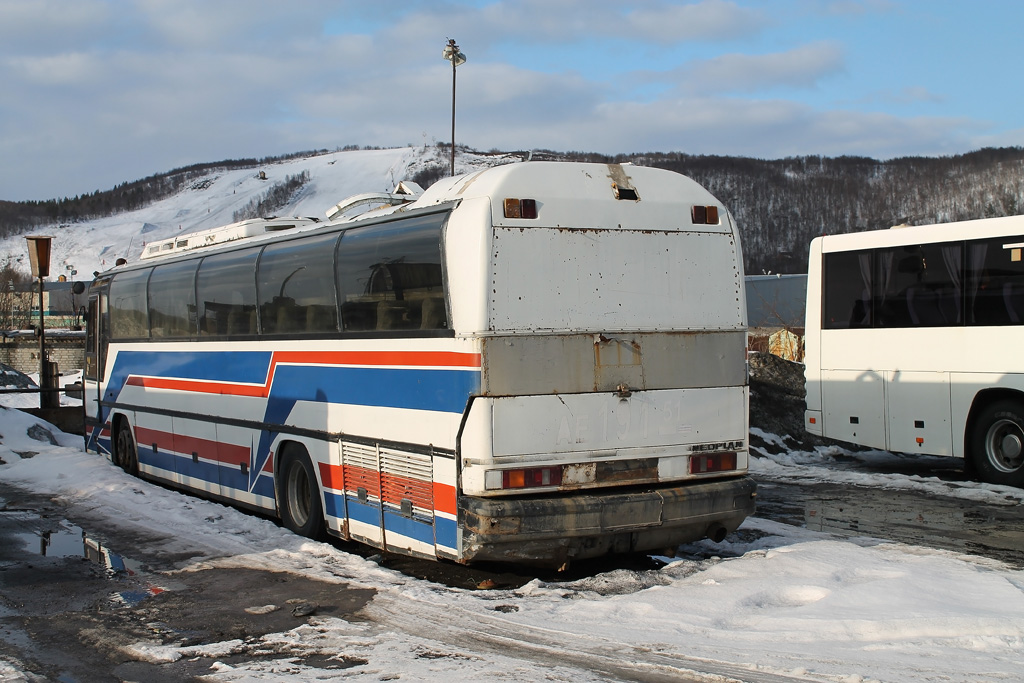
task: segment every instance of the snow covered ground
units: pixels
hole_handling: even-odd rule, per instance
[[[260,518],[134,480],[99,457],[82,453],[80,439],[51,430],[57,443],[27,436],[37,420],[17,410],[0,409],[0,481],[60,498],[81,514],[173,538],[168,553],[186,548],[199,555],[176,571],[191,572],[214,566],[269,569],[377,590],[360,623],[315,615],[299,627],[250,642],[232,641],[190,647],[141,642],[129,646],[136,658],[163,663],[186,657],[276,652],[281,656],[213,665],[210,681],[384,680],[603,680],[633,677],[707,680],[924,681],[1016,681],[1024,674],[1024,572],[980,557],[862,538],[844,539],[755,518],[721,544],[705,542],[682,547],[680,557],[658,570],[609,572],[573,582],[531,582],[520,588],[477,591],[455,589],[402,575],[330,545],[303,540]],[[753,469],[760,477],[855,478],[872,485],[930,487],[938,494],[949,495],[947,483],[894,475],[867,482],[862,474],[838,474],[827,466],[836,453],[823,452],[756,458]],[[358,665],[331,671],[302,664],[310,655],[342,656]],[[964,485],[975,494],[1019,505],[1021,492]],[[0,659],[0,680],[24,680],[18,662]]]

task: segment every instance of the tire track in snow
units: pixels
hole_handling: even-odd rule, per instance
[[[471,653],[488,653],[527,660],[543,665],[573,667],[625,681],[688,683],[784,683],[839,680],[832,677],[820,677],[809,674],[793,675],[758,669],[755,665],[737,664],[676,653],[659,652],[654,649],[600,637],[519,624],[501,617],[499,613],[474,612],[450,603],[438,605],[414,596],[389,591],[378,593],[360,614],[381,626],[442,644],[449,650],[467,650]]]

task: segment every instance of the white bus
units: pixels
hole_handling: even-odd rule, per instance
[[[754,510],[755,487],[747,473],[748,394],[745,369],[745,307],[740,246],[732,216],[706,190],[682,175],[641,166],[533,162],[503,166],[438,182],[427,191],[356,197],[331,209],[328,222],[285,219],[250,222],[147,246],[146,258],[98,275],[90,292],[86,386],[90,447],[135,474],[280,517],[287,528],[314,538],[326,533],[396,552],[464,562],[495,560],[554,566],[610,553],[665,551],[704,536],[721,539]],[[345,220],[346,206],[375,202],[385,206]]]
[[[818,435],[890,451],[962,457],[980,480],[1024,487],[1024,327],[1024,216],[1018,216],[829,236],[811,241],[806,316],[806,430]]]

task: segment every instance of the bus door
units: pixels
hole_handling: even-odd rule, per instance
[[[102,428],[105,421],[103,411],[100,403],[105,372],[106,351],[109,339],[108,327],[107,288],[106,283],[90,291],[86,318],[86,340],[84,376],[83,387],[84,387],[85,421],[88,446],[91,450],[96,448],[95,439],[99,436],[93,432]]]
[[[886,392],[888,424],[888,449],[905,453],[923,453],[948,456],[953,455],[950,391],[950,372],[911,372],[898,370],[886,372]]]

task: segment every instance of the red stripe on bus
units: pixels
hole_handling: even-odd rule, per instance
[[[136,427],[136,438],[139,444],[146,447],[151,447],[154,443],[160,449],[183,456],[188,456],[195,452],[201,459],[233,465],[250,462],[250,448],[201,438],[182,435],[141,427]]]
[[[136,426],[135,431],[136,440],[138,444],[148,447],[155,445],[159,448],[169,451],[173,451],[173,434],[166,432]]]
[[[434,509],[448,514],[455,515],[457,510],[456,501],[456,490],[454,486],[434,481],[433,484],[433,489]]]
[[[403,500],[409,500],[413,506],[428,510],[434,510],[432,482],[402,476],[386,472],[381,474],[382,502],[400,506]]]
[[[197,393],[256,397],[265,398],[268,392],[268,385],[243,385],[220,382],[190,380],[154,377],[143,377],[132,375],[126,381],[126,385],[139,386],[152,389],[165,389]]]
[[[273,352],[273,363],[343,365],[442,367],[456,367],[477,368],[481,367],[481,354],[475,353],[436,351],[329,351],[315,352],[293,351],[291,352]]]
[[[344,491],[344,476],[342,467],[322,463],[318,463],[320,475],[323,487],[329,489]]]
[[[349,492],[356,493],[360,487],[365,489],[368,495],[380,498],[380,489],[378,473],[376,471],[361,467],[349,465],[343,465],[343,479],[345,483],[345,490]]]
[[[318,463],[321,479],[325,488],[354,493],[361,487],[366,489],[368,495],[383,498],[385,502],[401,505],[401,498],[409,498],[417,507],[434,510],[452,515],[456,515],[456,490],[454,486],[437,482],[430,482],[387,474],[379,475],[370,469],[349,465],[343,467]],[[382,479],[385,483],[383,493],[376,487]]]
[[[231,465],[248,464],[251,456],[250,447],[246,446],[241,446],[205,439],[177,434],[173,435],[174,450],[178,453],[184,455],[195,453],[204,460],[215,461]]]

